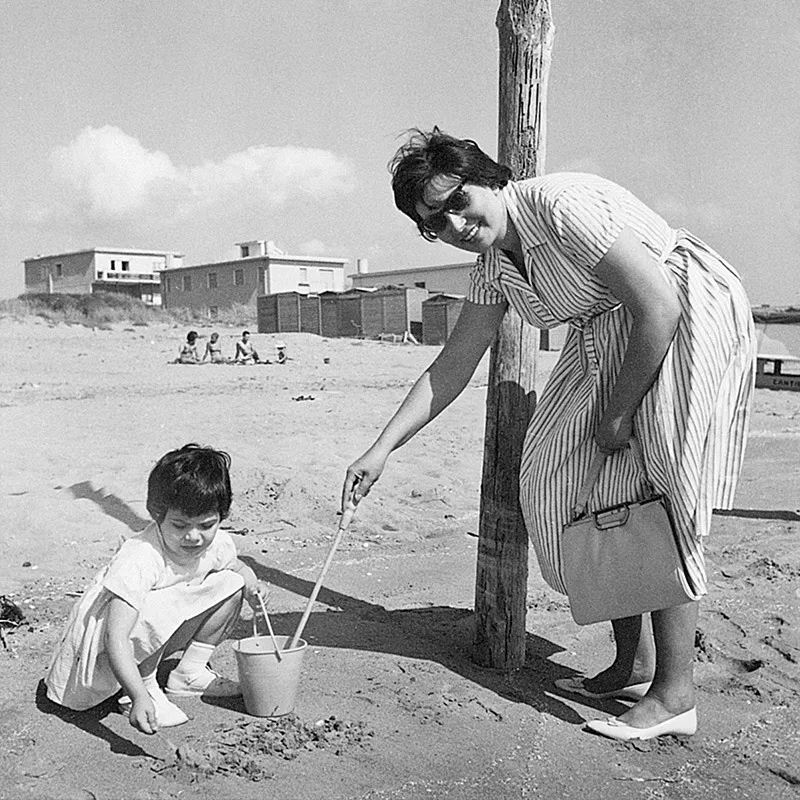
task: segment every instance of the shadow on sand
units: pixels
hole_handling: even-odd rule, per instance
[[[317,646],[358,650],[432,661],[512,702],[521,703],[571,724],[582,725],[585,719],[559,699],[560,692],[553,687],[553,680],[577,674],[572,670],[553,662],[551,657],[565,648],[528,631],[526,641],[526,662],[523,668],[510,672],[484,668],[473,661],[471,652],[473,612],[468,609],[443,606],[393,610],[322,586],[316,601],[336,610],[311,614],[302,636]],[[111,731],[102,721],[117,710],[116,696],[90,710],[76,713],[48,700],[43,681],[37,686],[36,707],[108,742],[112,752],[138,757],[155,757],[131,741]],[[76,499],[92,499],[109,515],[123,522],[134,531],[142,530],[148,524],[120,498],[94,488],[89,481],[68,487]],[[259,562],[246,554],[242,558],[261,580],[308,599],[314,587],[313,583]],[[269,615],[277,634],[293,636],[301,617],[301,612]],[[582,703],[611,714],[620,713],[627,707],[613,700],[592,701],[582,697]],[[240,713],[245,713],[242,698],[225,698],[207,702]],[[230,637],[236,639],[252,635],[251,622],[241,619]],[[169,671],[177,662],[166,658],[159,668],[159,682],[163,684]],[[574,695],[561,695],[574,700]]]
[[[523,668],[510,672],[480,667],[472,658],[472,610],[445,606],[392,610],[322,586],[316,601],[337,610],[311,613],[302,637],[316,645],[374,652],[432,661],[510,701],[525,704],[539,711],[573,724],[583,724],[585,720],[559,699],[559,695],[576,699],[574,695],[563,694],[553,686],[553,680],[576,675],[576,671],[553,662],[552,656],[565,648],[529,631],[526,635],[526,662]],[[260,563],[248,555],[241,559],[251,567],[259,578],[272,585],[304,597],[310,596],[314,583]],[[293,636],[300,619],[301,613],[269,614],[277,635]],[[628,707],[613,700],[592,701],[582,697],[580,701],[607,713],[620,713]],[[233,633],[234,638],[252,635],[249,622],[242,620]]]
[[[68,489],[75,499],[89,499],[96,503],[102,510],[107,515],[122,522],[135,532],[141,531],[149,524],[149,520],[141,517],[122,499],[111,493],[107,493],[102,489],[96,489],[90,481],[84,481],[70,485]]]

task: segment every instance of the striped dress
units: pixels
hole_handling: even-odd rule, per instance
[[[570,327],[562,353],[539,400],[526,434],[520,473],[520,503],[543,576],[551,587],[565,594],[560,539],[597,446],[593,438],[624,357],[633,317],[593,272],[625,225],[633,229],[653,257],[653,268],[661,271],[678,294],[682,311],[678,327],[657,378],[643,400],[634,418],[634,433],[641,440],[648,476],[658,491],[668,497],[690,581],[697,599],[707,592],[702,539],[709,531],[713,508],[730,508],[743,459],[753,388],[755,341],[750,306],[736,271],[714,251],[684,229],[675,230],[623,187],[593,175],[557,173],[507,185],[501,192],[522,243],[527,281],[504,253],[494,249],[481,256],[472,272],[468,300],[483,304],[509,302],[526,322],[543,329],[567,323]],[[609,456],[589,502],[590,511],[644,498],[644,482],[628,449]]]

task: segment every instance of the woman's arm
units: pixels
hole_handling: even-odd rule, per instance
[[[105,639],[105,645],[112,671],[125,692],[131,698],[132,704],[129,718],[131,725],[148,734],[156,733],[157,727],[155,709],[138,670],[130,638],[130,634],[136,621],[138,613],[136,609],[120,597],[114,596],[110,602]]]
[[[495,339],[506,309],[506,304],[481,305],[466,301],[451,334],[438,357],[416,382],[397,411],[372,446],[348,468],[342,496],[343,510],[351,497],[357,502],[366,495],[381,473],[389,454],[402,445],[446,408],[465,388],[486,351]]]
[[[595,436],[600,451],[609,452],[625,447],[632,434],[633,418],[644,396],[654,381],[677,329],[681,308],[676,290],[670,286],[651,255],[631,229],[626,226],[596,268],[596,273],[633,315],[633,324],[623,362],[609,401]]]

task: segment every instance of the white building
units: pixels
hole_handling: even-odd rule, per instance
[[[366,259],[359,259],[357,263],[358,271],[351,278],[353,288],[362,288],[388,286],[398,286],[424,288],[432,294],[466,295],[468,287],[470,272],[474,265],[475,261],[425,267],[418,267],[375,272],[369,272]]]
[[[45,256],[37,256],[24,260],[26,293],[88,294],[100,291],[121,293],[137,298],[150,305],[161,305],[161,271],[181,266],[184,255],[176,252],[122,248],[97,247],[67,253]]]
[[[342,292],[345,288],[345,265],[349,263],[349,259],[309,256],[290,256],[278,249],[271,240],[256,240],[237,243],[239,258],[229,261],[182,267],[168,270],[161,275],[163,304],[167,308],[185,307],[199,310],[213,319],[220,310],[236,304],[249,305],[255,309],[257,296],[296,292],[302,294],[317,294],[325,292]]]

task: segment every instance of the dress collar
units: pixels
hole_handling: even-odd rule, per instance
[[[536,206],[531,197],[526,197],[525,185],[528,181],[522,182],[510,181],[501,191],[508,213],[521,241],[524,255],[528,256],[529,250],[546,242],[546,237],[538,217]],[[525,212],[521,211],[524,206]]]

